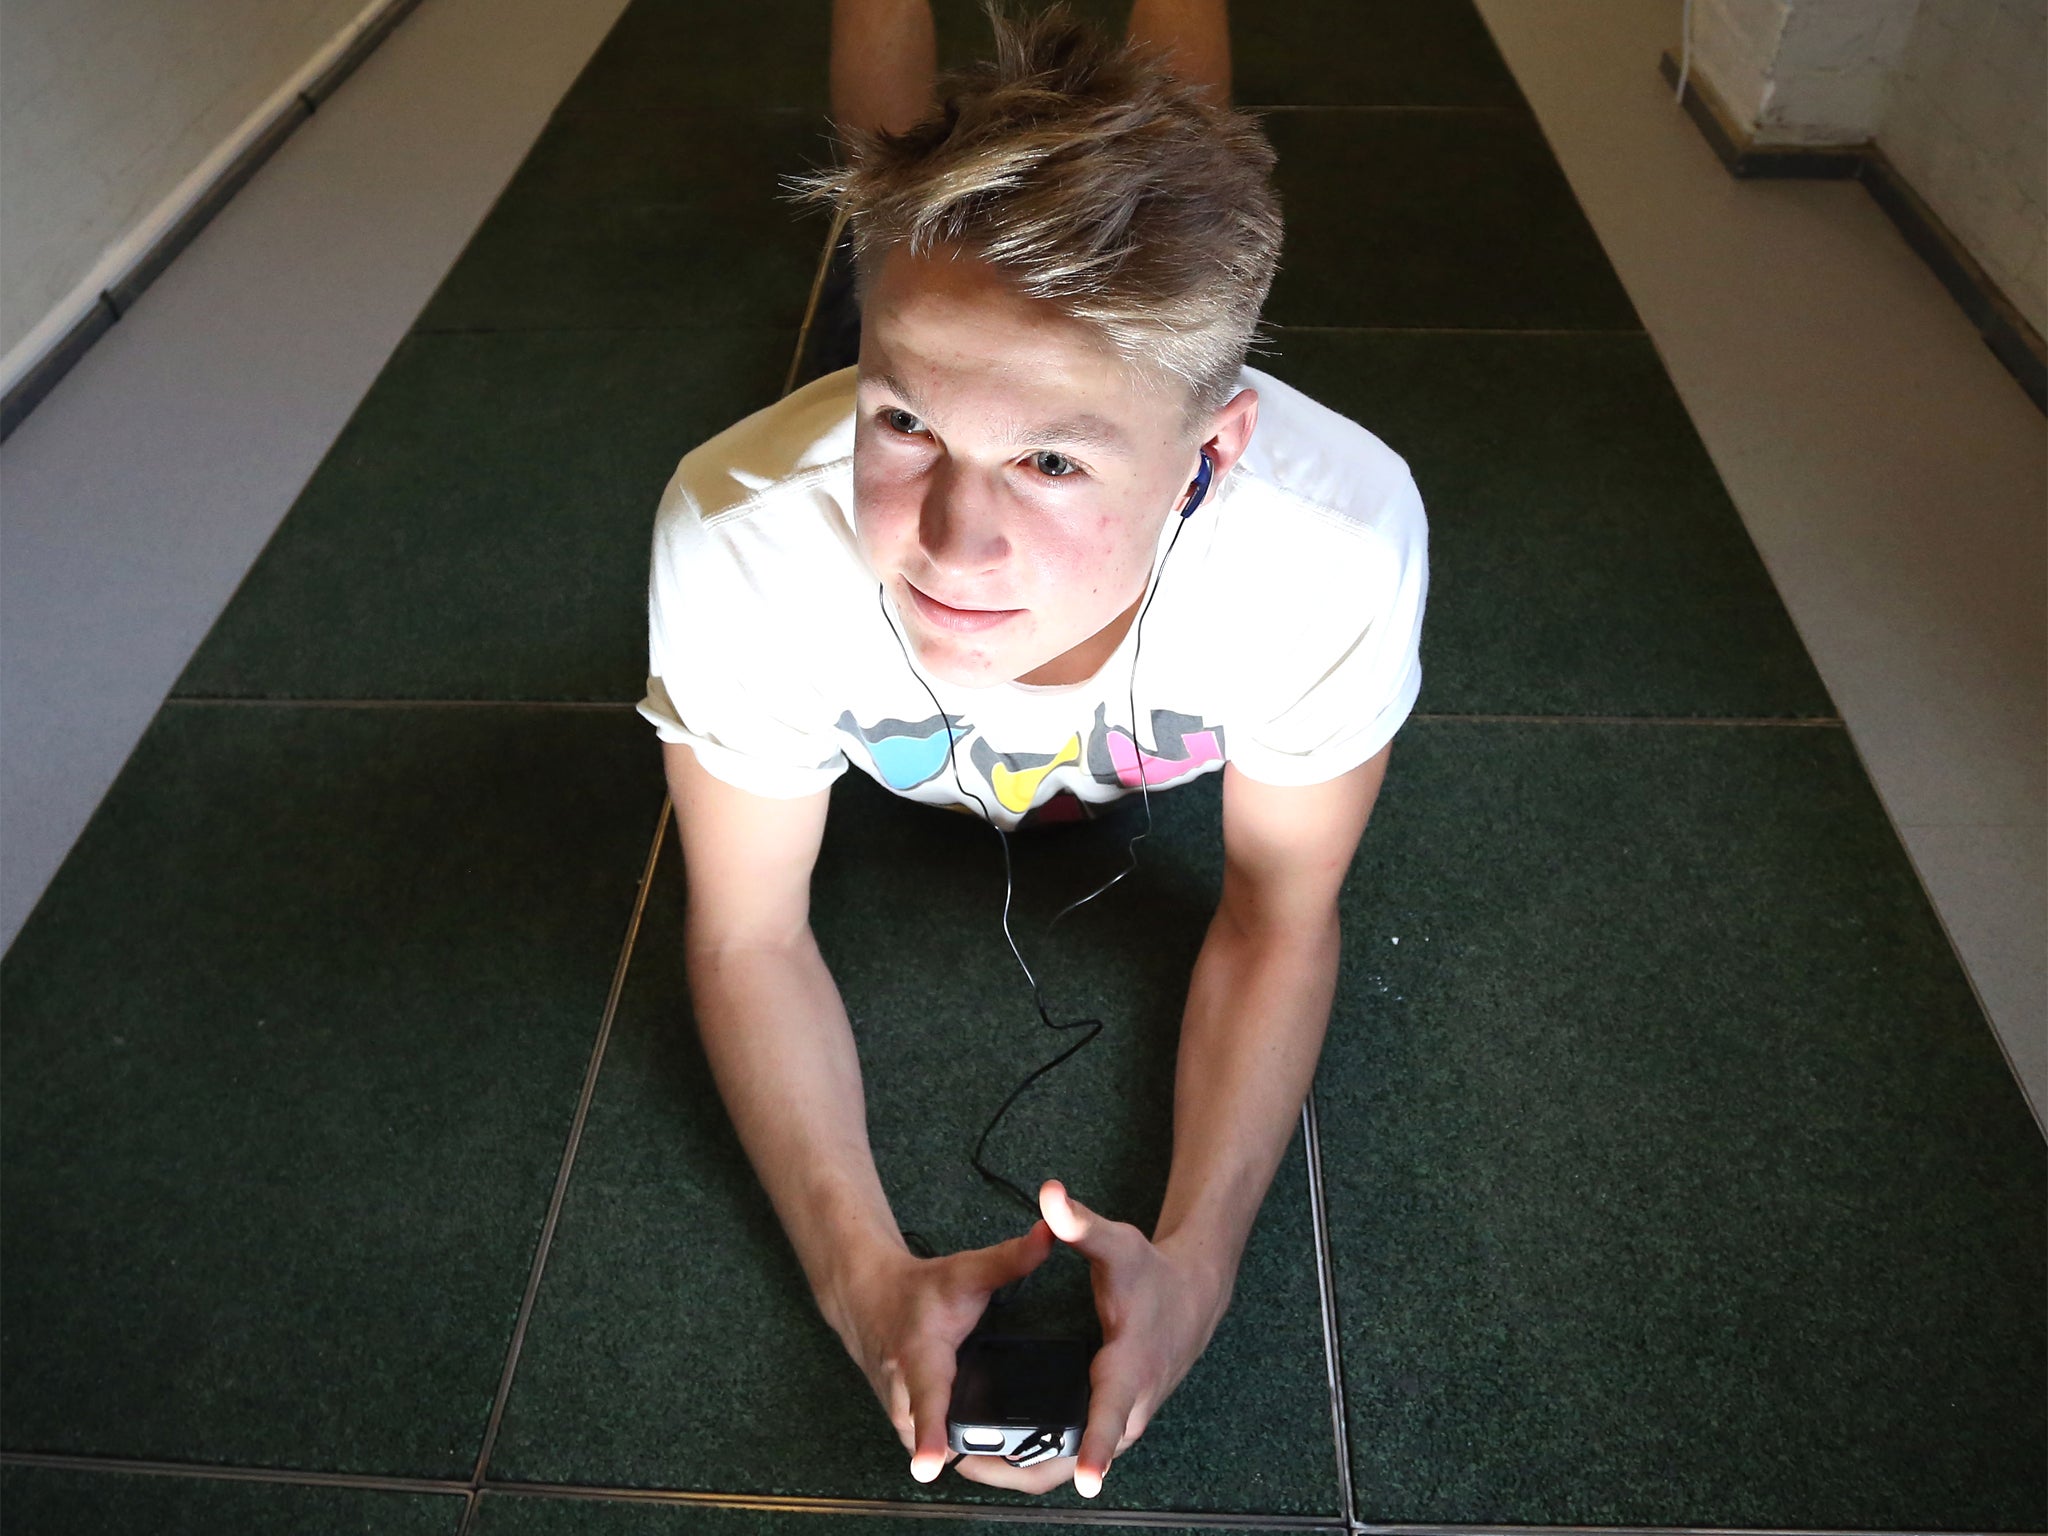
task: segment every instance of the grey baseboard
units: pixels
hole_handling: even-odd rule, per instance
[[[1821,147],[1754,145],[1708,86],[1689,76],[1683,98],[1684,109],[1731,174],[1741,177],[1853,178],[1861,182],[1963,310],[1995,355],[2038,408],[2048,415],[2048,359],[2041,336],[1874,143]],[[1660,72],[1675,88],[1680,64],[1668,50],[1660,57]]]
[[[4,441],[89,349],[124,315],[154,280],[289,137],[421,1],[392,0],[375,20],[225,167],[202,195],[151,245],[113,287],[101,292],[98,302],[0,398],[0,441]]]

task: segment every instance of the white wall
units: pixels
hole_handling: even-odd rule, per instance
[[[0,0],[0,338],[0,356],[8,353],[45,318],[212,153],[363,10],[365,0]]]
[[[1754,146],[1852,146],[1875,143],[2035,330],[2048,331],[2048,23],[2048,0],[1693,0],[1692,66]]]
[[[1694,66],[1757,144],[1854,145],[1872,139],[1883,111],[1887,76],[1907,43],[1917,0],[1694,0],[1692,28]]]
[[[1922,0],[1875,141],[1904,177],[2038,331],[2048,332],[2048,153],[2048,120],[2044,120],[2044,97],[2048,97],[2048,0]]]

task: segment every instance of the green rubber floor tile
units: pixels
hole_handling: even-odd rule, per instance
[[[1423,644],[1422,712],[1733,717],[1823,717],[1834,707],[1649,338],[1638,334],[1522,335],[1281,330],[1275,355],[1254,362],[1379,435],[1410,464],[1429,514],[1431,583]]]
[[[415,335],[404,340],[180,677],[173,695],[211,697],[637,700],[646,674],[646,581],[652,525],[663,488],[687,450],[778,394],[795,335],[766,329],[699,332]]]
[[[1290,0],[1284,5],[1239,2],[1231,7],[1233,99],[1244,104],[1524,107],[1524,100],[1474,5],[1455,0]]]
[[[1525,112],[1401,112],[1296,111],[1263,115],[1262,123],[1279,156],[1275,177],[1287,225],[1281,265],[1265,310],[1267,321],[1285,325],[1504,328],[1640,329],[1640,321],[1533,119]]]
[[[637,718],[527,709],[360,710],[169,705],[153,723],[0,966],[0,1226],[6,1231],[6,1286],[0,1293],[0,1418],[9,1450],[409,1476],[470,1475],[653,831],[660,765]]]
[[[1346,892],[1346,965],[1317,1088],[1358,1514],[1367,1521],[1849,1529],[2042,1529],[2044,1509],[2044,1164],[2041,1136],[1844,732],[1820,727],[1568,726],[1420,722],[1406,730]]]
[[[290,1533],[294,1536],[455,1536],[465,1508],[460,1495],[439,1495],[26,1466],[0,1467],[0,1503],[9,1536],[129,1536],[221,1536],[225,1533]]]
[[[831,162],[830,130],[822,115],[791,111],[707,111],[561,114],[549,124],[416,322],[420,330],[561,329],[681,329],[752,325],[798,327],[830,220],[823,212],[788,202],[777,179]]]
[[[874,1536],[893,1528],[939,1536],[1009,1536],[1019,1528],[1017,1520],[984,1520],[963,1516],[951,1520],[928,1514],[788,1512],[723,1508],[691,1503],[507,1494],[488,1490],[481,1501],[473,1536],[639,1536],[680,1531],[705,1532],[713,1536]],[[1196,1536],[1202,1527],[1091,1521],[1085,1529],[1134,1536]]]
[[[921,1486],[867,1382],[826,1323],[718,1098],[692,1024],[680,955],[682,874],[671,836],[640,933],[612,1039],[490,1471],[494,1479],[822,1497],[1012,1504],[1029,1499],[949,1474]],[[841,778],[813,887],[813,927],[849,1010],[860,1050],[872,1146],[898,1221],[946,1253],[1022,1234],[1037,1216],[982,1180],[969,1161],[982,1130],[1016,1084],[1075,1040],[1045,1028],[1003,937],[1001,844],[975,821],[892,797],[861,773]],[[985,1161],[1033,1196],[1043,1178],[1059,1177],[1090,1207],[1151,1232],[1165,1188],[1177,1030],[1190,970],[1221,883],[1215,777],[1152,798],[1158,830],[1140,847],[1140,870],[1042,938],[1052,913],[1124,866],[1124,848],[1104,822],[1014,838],[1019,897],[1010,922],[1057,1019],[1099,1016],[1102,1035],[1020,1097],[989,1140]],[[1068,1486],[1037,1501],[1051,1507],[1336,1515],[1337,1485],[1305,1169],[1297,1134],[1263,1205],[1226,1315],[1207,1351],[1090,1501]],[[1096,1324],[1085,1260],[1061,1248],[1029,1279],[1003,1326],[1086,1336]]]
[[[562,100],[557,116],[657,109],[715,109],[743,112],[771,109],[802,109],[822,116],[827,110],[831,0],[757,0],[709,9],[698,0],[632,0]]]

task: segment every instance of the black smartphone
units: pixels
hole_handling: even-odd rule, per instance
[[[1089,1373],[1095,1346],[1085,1339],[972,1333],[959,1347],[949,1412],[949,1448],[962,1453],[1000,1455],[1013,1465],[1028,1466],[1050,1458],[1077,1455],[1086,1422],[1090,1393]]]

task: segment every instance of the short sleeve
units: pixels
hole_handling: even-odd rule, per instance
[[[1419,492],[1405,471],[1370,526],[1340,530],[1344,545],[1317,562],[1319,586],[1311,613],[1288,632],[1287,655],[1268,658],[1251,707],[1228,731],[1228,757],[1250,780],[1290,787],[1327,782],[1371,759],[1391,741],[1414,707],[1421,686],[1420,637],[1428,586],[1427,527]]]
[[[832,728],[816,718],[821,711],[790,662],[789,637],[759,593],[743,580],[728,552],[706,530],[697,508],[673,482],[655,522],[648,591],[649,673],[637,712],[653,724],[662,742],[689,743],[708,772],[737,787],[769,798],[797,798],[825,789],[849,767]]]

